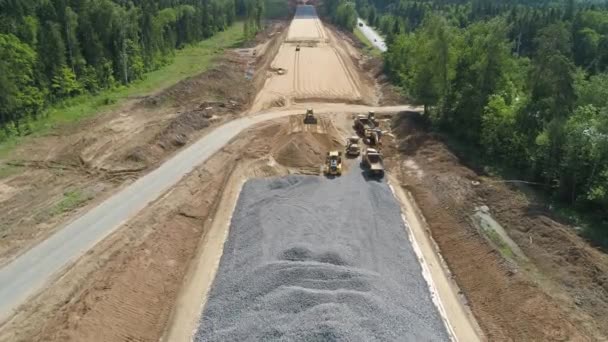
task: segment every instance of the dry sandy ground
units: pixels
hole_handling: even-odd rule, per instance
[[[308,9],[307,13],[302,13],[299,18],[297,12],[295,17],[292,21],[288,31],[287,42],[300,42],[304,41],[321,42],[327,40],[328,36],[319,17],[313,17],[312,11]]]
[[[367,80],[355,63],[362,56],[345,40],[339,39],[333,31],[323,27],[322,23],[312,11],[303,18],[296,18],[291,22],[286,40],[281,46],[271,65],[271,71],[263,88],[257,95],[250,112],[256,112],[269,107],[289,105],[298,102],[331,102],[375,104],[376,95],[374,90],[373,83]],[[300,46],[300,51],[296,51],[296,46]],[[278,73],[279,69],[283,69],[284,73]]]

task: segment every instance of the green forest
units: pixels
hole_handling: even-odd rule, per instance
[[[336,0],[326,2],[325,13],[338,25],[351,30],[355,25],[352,17],[358,15],[382,32],[387,39],[388,50],[383,56],[386,73],[411,101],[425,107],[425,115],[435,129],[442,132],[468,158],[493,167],[504,175],[535,183],[556,203],[565,209],[582,213],[594,223],[586,232],[595,241],[608,246],[608,6],[606,2],[515,0],[432,1],[358,0],[354,3]]]
[[[146,73],[159,68],[171,62],[176,50],[210,37],[232,25],[237,18],[244,20],[245,35],[255,34],[261,27],[265,4],[263,0],[0,0],[0,138],[28,134],[31,122],[39,117],[49,105],[80,94],[94,94],[103,90],[126,85],[142,78]]]

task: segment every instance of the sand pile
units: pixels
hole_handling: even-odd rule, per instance
[[[281,165],[289,168],[304,169],[307,171],[314,170],[318,171],[320,166],[324,163],[328,151],[335,150],[343,150],[342,137],[331,120],[321,117],[317,117],[319,123],[315,125],[306,125],[303,123],[304,115],[290,117],[289,125],[277,134],[272,144],[273,148],[271,152],[272,157]]]
[[[305,167],[318,167],[324,163],[327,152],[331,150],[341,150],[341,146],[333,139],[329,135],[325,134],[306,132],[298,132],[283,136],[277,140],[276,149],[272,154],[278,163],[284,166],[296,168]]]

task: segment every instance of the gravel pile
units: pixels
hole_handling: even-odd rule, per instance
[[[335,180],[312,176],[292,176],[281,178],[252,180],[246,183],[239,198],[218,272],[195,337],[196,341],[443,341],[449,340],[446,330],[431,298],[419,264],[408,239],[398,205],[386,183],[374,181],[366,181],[360,172],[354,170]]]

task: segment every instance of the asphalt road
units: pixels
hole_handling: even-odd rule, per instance
[[[384,39],[372,28],[367,25],[362,19],[358,18],[357,21],[357,27],[368,39],[373,45],[383,52],[387,51],[387,48]]]
[[[180,152],[159,167],[115,194],[93,209],[73,221],[39,244],[17,257],[11,262],[0,269],[0,320],[7,318],[29,297],[43,289],[48,282],[52,280],[99,242],[172,187],[197,166],[203,163],[241,132],[255,124],[272,119],[303,113],[303,109],[294,109],[267,112],[240,118],[219,126],[202,138]],[[373,109],[377,112],[392,112],[416,109],[408,106],[372,107],[354,105],[325,104],[315,107],[316,113],[366,112]]]

